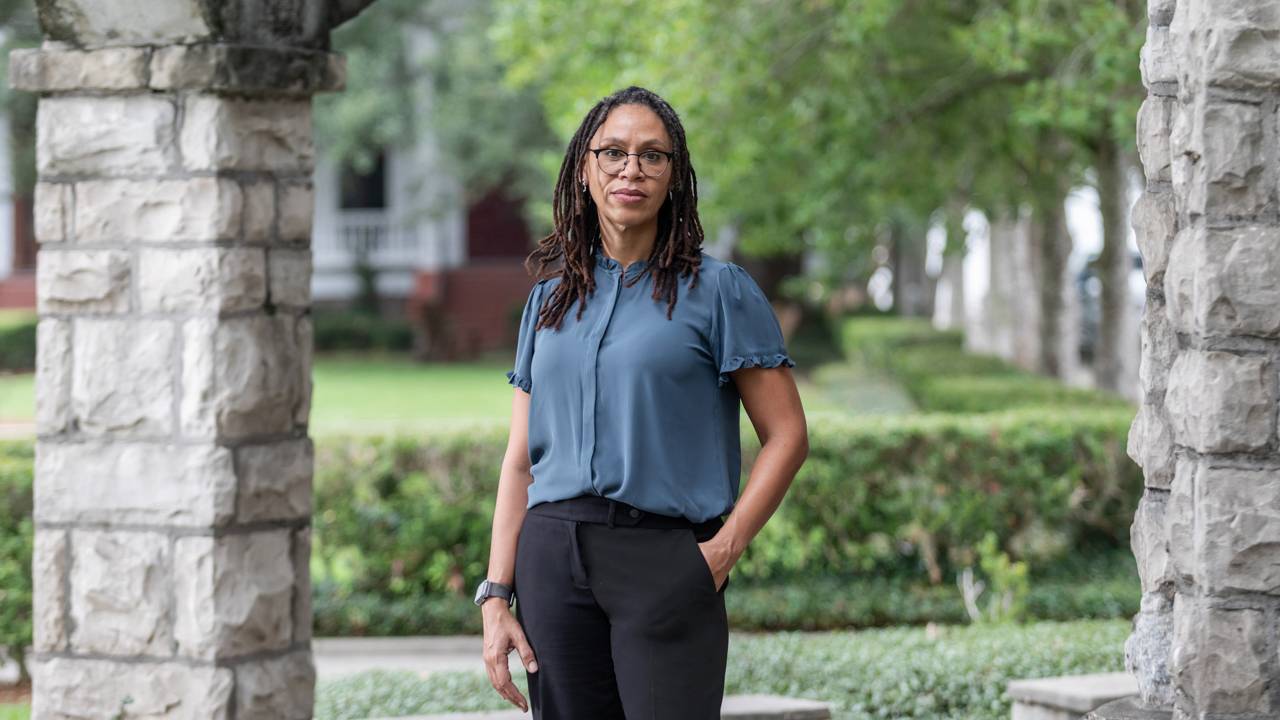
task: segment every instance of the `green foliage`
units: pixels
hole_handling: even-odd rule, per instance
[[[7,313],[0,320],[0,371],[29,371],[35,368],[38,318],[35,313]]]
[[[963,569],[958,580],[971,619],[976,622],[993,623],[1022,622],[1027,619],[1027,598],[1030,592],[1027,564],[1023,561],[1013,562],[1006,553],[999,550],[995,533],[987,532],[977,546],[980,568],[985,579],[974,580],[971,566]],[[984,592],[986,593],[985,607],[980,606]]]
[[[817,420],[810,426],[810,452],[787,497],[735,566],[734,577],[762,579],[796,574],[923,573],[936,584],[976,558],[975,545],[990,530],[1012,554],[1033,564],[1053,562],[1087,541],[1125,548],[1142,481],[1139,468],[1124,453],[1130,415],[1124,410],[1077,408],[1046,415],[1033,408],[972,416],[938,414]],[[494,425],[490,431],[471,429],[417,437],[327,438],[317,449],[315,540],[318,577],[333,577],[353,589],[401,597],[444,592],[465,594],[486,571],[493,502],[506,440],[504,428]],[[745,476],[760,448],[750,433],[743,440]]]
[[[895,218],[925,220],[954,198],[992,212],[1027,201],[1052,177],[1054,188],[1088,180],[1085,169],[1104,140],[1132,147],[1134,115],[1143,96],[1137,61],[1147,22],[1143,3],[1065,0],[957,3],[945,0],[904,3],[889,0],[713,3],[678,0],[604,4],[581,0],[517,0],[501,4],[492,35],[511,84],[538,90],[552,127],[565,139],[596,99],[628,84],[645,85],[667,98],[684,119],[699,180],[699,206],[706,228],[737,227],[743,248],[754,255],[807,248],[823,251],[830,280],[864,279],[877,265],[870,252],[884,223]]]
[[[823,700],[833,704],[833,720],[877,720],[885,717],[924,720],[1002,720],[1011,714],[1011,700],[1004,691],[1009,680],[1123,670],[1123,644],[1130,628],[1126,621],[1045,622],[1022,627],[990,626],[891,629],[827,633],[789,632],[735,637],[726,672],[726,694],[766,693]],[[407,671],[370,671],[317,683],[316,720],[355,720],[363,717],[510,709],[511,705],[495,692],[482,672],[439,672],[422,679]],[[514,683],[527,695],[527,676],[515,655],[508,661]]]
[[[948,584],[933,586],[917,577],[882,574],[849,574],[841,575],[793,575],[765,580],[734,577],[725,599],[731,627],[744,631],[825,630],[939,623],[958,624],[970,621],[961,596]],[[335,582],[317,582],[313,601],[315,634],[322,636],[402,636],[432,634],[479,634],[482,630],[481,618],[468,596],[427,594],[393,598],[377,591],[355,592]],[[1026,600],[1026,618],[1040,620],[1077,620],[1087,618],[1129,618],[1138,612],[1141,592],[1134,559],[1127,549],[1099,549],[1078,561],[1069,573],[1057,572],[1030,577]]]
[[[33,499],[32,491],[34,448],[27,442],[0,442],[0,650],[18,662],[22,676],[27,677],[24,650],[32,642],[32,588],[31,567],[33,544],[33,525],[32,521]]]
[[[350,311],[325,310],[312,312],[315,350],[319,352],[349,350],[376,350],[405,351],[411,349],[413,344],[413,330],[405,321],[366,313]]]
[[[1068,386],[1058,380],[1022,370],[998,357],[965,352],[963,348],[963,334],[959,331],[933,329],[929,321],[921,318],[867,317],[848,317],[843,322],[841,335],[847,354],[888,372],[905,387],[918,407],[925,411],[956,413],[984,413],[1018,408],[1052,410],[1091,407],[1132,414],[1136,410],[1126,398],[1106,391]]]

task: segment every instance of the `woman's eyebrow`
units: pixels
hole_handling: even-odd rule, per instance
[[[601,140],[601,144],[610,144],[625,145],[625,143],[622,139],[614,137],[607,137]],[[663,144],[661,140],[657,139],[649,139],[640,144],[641,147],[654,146],[660,146]]]

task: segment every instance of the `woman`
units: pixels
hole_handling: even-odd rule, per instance
[[[554,230],[533,253],[541,280],[531,289],[523,312],[510,384],[515,385],[510,434],[498,489],[488,572],[475,597],[483,612],[485,662],[491,683],[501,695],[527,712],[528,704],[511,680],[507,655],[517,649],[526,671],[535,720],[713,720],[721,715],[729,633],[723,595],[730,569],[779,504],[808,451],[806,425],[779,324],[761,290],[743,268],[703,253],[694,173],[680,120],[668,104],[648,90],[632,86],[603,99],[589,112],[569,144],[555,192]],[[741,401],[763,444],[747,486],[739,499]],[[554,262],[559,269],[544,278],[544,269]]]

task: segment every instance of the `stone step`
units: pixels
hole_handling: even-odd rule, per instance
[[[1007,685],[1008,696],[1013,700],[1012,720],[1079,720],[1087,713],[1106,703],[1137,694],[1138,690],[1135,678],[1126,672],[1118,672],[1012,680]]]
[[[825,702],[760,694],[726,696],[722,705],[721,718],[727,720],[827,720],[831,717],[830,704]],[[529,720],[533,715],[513,709],[508,711],[495,711],[440,714],[395,718],[381,718],[376,720]]]

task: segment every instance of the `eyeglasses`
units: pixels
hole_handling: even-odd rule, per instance
[[[603,148],[589,149],[595,156],[602,171],[610,175],[615,175],[621,172],[626,165],[628,157],[633,155],[637,156],[640,168],[645,176],[653,178],[660,177],[669,166],[674,153],[657,150],[649,150],[639,153],[627,153],[617,148]]]

